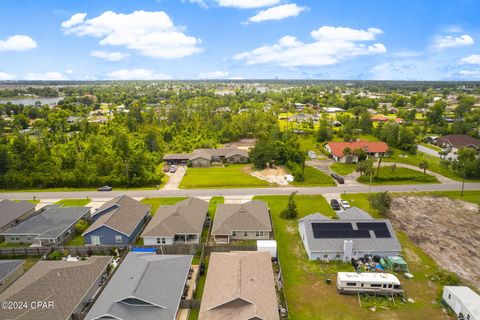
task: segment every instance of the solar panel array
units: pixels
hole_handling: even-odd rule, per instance
[[[374,231],[376,239],[377,238],[391,238],[391,235],[389,230],[385,222],[360,222],[362,223],[357,223],[357,228],[360,230],[370,230]]]
[[[356,222],[358,230],[354,230],[352,223],[312,223],[312,227],[314,238],[319,239],[334,239],[357,238],[371,238],[370,231],[374,232],[376,238],[390,238],[391,235],[385,222]]]

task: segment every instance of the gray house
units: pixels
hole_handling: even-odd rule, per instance
[[[177,243],[199,243],[201,235],[205,222],[209,204],[205,201],[195,198],[190,198],[173,205],[163,205],[159,207],[156,213],[146,227],[141,236],[145,245],[169,245]]]
[[[1,232],[16,225],[19,222],[27,218],[35,212],[35,205],[27,201],[21,201],[17,202],[8,200],[0,200],[0,232]]]
[[[76,223],[81,219],[90,219],[90,207],[50,207],[44,211],[17,225],[2,232],[0,235],[4,236],[7,243],[35,243],[41,245],[51,245],[60,244],[66,240],[74,232]]]
[[[133,241],[140,231],[144,223],[148,220],[151,206],[143,204],[127,196],[123,195],[115,198],[105,204],[96,211],[92,217],[94,221],[92,225],[83,233],[85,244],[95,245],[106,244],[128,244]]]
[[[218,204],[216,211],[211,233],[214,237],[215,242],[220,243],[228,243],[232,240],[269,240],[272,234],[272,228],[268,206],[265,202],[257,200],[253,200],[242,204]]]
[[[85,320],[112,319],[133,320],[137,319],[146,320],[176,320],[180,301],[187,281],[192,260],[192,256],[170,255],[158,255],[150,253],[140,253],[130,252],[123,261],[86,316]]]
[[[24,260],[0,260],[0,293],[4,291],[18,278],[23,274],[23,270]]]
[[[232,164],[239,163],[247,163],[249,159],[248,151],[243,149],[235,148],[221,148],[217,149],[195,149],[192,153],[174,154],[168,154],[162,159],[166,162],[170,164],[184,164],[191,161],[192,167],[209,167],[213,163],[220,163],[224,162]]]
[[[29,303],[39,301],[46,303],[44,308],[6,309],[0,311],[1,319],[29,320],[34,319],[62,320],[71,319],[79,319],[78,316],[86,306],[87,301],[93,297],[97,291],[112,257],[106,256],[91,256],[85,261],[39,261],[29,270],[4,291],[0,296],[0,301],[25,301]]]
[[[365,255],[394,256],[399,254],[401,250],[401,246],[396,237],[395,232],[389,220],[372,219],[370,215],[360,209],[353,207],[340,214],[338,220],[329,218],[319,213],[309,215],[299,220],[299,232],[308,256],[310,260],[334,260],[349,261],[353,258],[359,258]]]

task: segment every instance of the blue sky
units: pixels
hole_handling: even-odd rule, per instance
[[[92,79],[200,79],[204,78],[243,79],[370,79],[393,80],[480,80],[480,0],[388,0],[313,1],[253,0],[82,0],[71,1],[35,0],[1,0],[0,5],[0,80],[47,79],[87,80]]]

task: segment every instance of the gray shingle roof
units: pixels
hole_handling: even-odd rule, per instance
[[[26,214],[26,213],[35,209],[35,205],[27,201],[22,201],[16,202],[8,200],[0,200],[0,228],[1,228],[7,225]]]
[[[0,283],[10,274],[23,265],[24,261],[25,260],[0,260]]]
[[[41,213],[36,215],[1,233],[3,235],[34,235],[39,239],[53,239],[57,237],[70,226],[75,224],[80,219],[84,216],[89,214],[91,208],[87,207],[51,207]]]
[[[356,207],[352,207],[344,211],[337,211],[337,215],[340,220],[373,220],[373,218],[366,212]]]
[[[144,237],[171,237],[177,234],[201,234],[202,232],[209,204],[205,201],[195,198],[190,198],[173,205],[163,205],[159,207],[156,213],[147,226],[141,236]]]
[[[111,200],[98,209],[95,214],[98,214],[105,210],[112,208],[111,210],[98,218],[84,233],[84,235],[97,229],[104,225],[130,236],[138,225],[144,218],[151,207],[150,205],[146,205],[128,196],[122,195]]]
[[[174,320],[177,312],[193,256],[167,255],[157,255],[149,253],[140,253],[130,252],[126,257],[93,306],[86,316],[85,320],[92,320],[108,315],[124,320],[130,319],[153,320]],[[135,306],[127,304],[128,301],[135,301],[144,305]],[[125,301],[126,297],[130,299]]]
[[[212,235],[220,235],[231,234],[232,231],[272,231],[271,223],[268,208],[265,202],[258,200],[254,200],[241,204],[218,204],[215,215],[215,217],[212,228]]]
[[[217,149],[196,149],[191,153],[171,154],[167,154],[162,158],[165,160],[190,160],[198,158],[204,158],[209,160],[213,157],[225,157],[227,158],[232,156],[239,155],[245,157],[249,157],[248,151],[243,149],[233,148],[219,148]]]
[[[70,262],[64,261],[40,261],[16,281],[0,295],[0,301],[53,301],[54,308],[38,310],[29,308],[20,310],[1,310],[0,315],[1,319],[30,320],[63,320],[68,319],[98,278],[102,275],[107,266],[111,262],[111,257],[107,256],[92,256],[85,261]]]
[[[304,220],[299,220],[299,223],[304,223],[309,249],[312,252],[342,252],[345,238],[337,238],[325,239],[327,238],[318,239],[314,238],[312,224],[316,222],[337,224],[335,223],[351,223],[354,230],[358,230],[356,223],[365,220],[345,219],[338,220],[330,219],[324,219],[321,214],[316,214],[320,216],[319,219],[315,219],[314,215],[308,216],[311,218]],[[390,232],[391,238],[376,238],[373,232],[371,232],[371,238],[353,238],[353,251],[401,251],[401,245],[396,237],[395,232],[389,220],[385,219],[375,219],[374,222],[384,222]]]

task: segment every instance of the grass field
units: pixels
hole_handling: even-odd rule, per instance
[[[91,199],[64,199],[57,202],[55,203],[62,207],[75,206],[84,206],[91,202]]]
[[[416,278],[412,280],[401,279],[409,295],[417,301],[413,304],[403,304],[397,300],[397,305],[387,304],[390,310],[382,310],[378,307],[375,313],[359,306],[357,296],[338,295],[334,284],[326,284],[326,279],[330,277],[335,284],[335,274],[339,271],[354,271],[350,265],[341,263],[325,263],[308,260],[298,232],[298,223],[294,220],[286,220],[279,217],[280,212],[287,206],[288,196],[259,196],[254,198],[266,201],[270,206],[275,235],[277,241],[279,257],[282,268],[286,296],[291,320],[307,320],[320,319],[324,320],[343,319],[439,319],[443,314],[440,305],[431,302],[438,298],[440,286],[429,281],[428,274],[437,270],[435,263],[403,235],[399,234],[399,239],[407,253],[407,260],[410,264],[410,268]],[[322,196],[303,196],[296,196],[300,217],[316,212],[320,212],[333,217],[334,213]],[[378,299],[377,302],[384,304],[385,299]]]
[[[180,188],[190,189],[191,188],[236,188],[259,187],[266,187],[270,185],[267,181],[261,180],[250,175],[248,172],[249,165],[241,165],[237,164],[224,167],[194,168],[188,168],[186,173],[180,184]]]
[[[355,164],[339,163],[333,163],[329,168],[336,173],[342,176],[345,176],[350,174],[354,172],[355,168]]]
[[[431,175],[425,174],[422,172],[414,170],[407,168],[400,167],[396,167],[394,171],[389,167],[385,166],[386,167],[380,167],[378,178],[376,175],[376,170],[372,177],[372,185],[380,185],[411,184],[439,183],[438,182],[437,178]],[[361,183],[370,184],[370,176],[363,175],[356,180]]]
[[[155,214],[157,210],[160,205],[171,205],[175,204],[180,201],[187,199],[186,197],[167,197],[163,198],[147,198],[140,201],[144,204],[148,204],[152,206],[150,212],[152,216],[155,215]]]
[[[334,186],[336,185],[331,177],[319,170],[312,167],[306,165],[304,169],[304,175],[305,181],[301,182],[294,181],[290,183],[291,185],[298,186]]]

